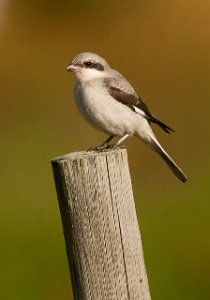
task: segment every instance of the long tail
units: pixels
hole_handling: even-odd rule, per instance
[[[183,182],[186,182],[188,180],[186,176],[182,170],[177,165],[173,160],[166,152],[162,147],[157,141],[157,140],[152,139],[151,142],[150,147],[161,156],[164,161],[169,167],[176,176],[177,178]]]

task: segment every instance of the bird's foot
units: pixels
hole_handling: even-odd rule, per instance
[[[105,151],[109,149],[111,149],[109,148],[113,145],[106,144],[102,144],[100,145],[95,147],[91,147],[87,150],[88,152],[91,151],[100,152]]]
[[[115,144],[110,145],[112,144],[103,144],[101,145],[100,145],[96,147],[92,147],[87,150],[88,151],[103,152],[110,151],[108,150],[113,150],[119,148],[125,148],[124,146],[120,146]]]

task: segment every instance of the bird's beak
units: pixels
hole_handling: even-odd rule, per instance
[[[66,67],[67,72],[68,71],[73,72],[77,70],[78,70],[78,66],[72,64]]]

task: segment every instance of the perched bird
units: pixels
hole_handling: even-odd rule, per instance
[[[134,136],[140,139],[150,148],[159,154],[175,175],[183,182],[187,181],[187,178],[183,172],[166,152],[162,147],[156,138],[150,126],[151,122],[159,125],[165,132],[169,133],[173,131],[170,127],[163,123],[154,116],[146,105],[137,94],[130,83],[117,71],[111,68],[105,59],[94,53],[89,52],[85,52],[77,55],[66,69],[74,73],[76,80],[74,88],[74,95],[77,107],[82,116],[95,128],[109,134],[109,138],[101,145],[94,149],[101,150],[107,147],[118,147],[124,140],[130,136]],[[109,143],[114,136],[122,137],[115,144],[110,146]]]

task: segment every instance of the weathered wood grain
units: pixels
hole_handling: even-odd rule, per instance
[[[52,162],[53,169],[59,203],[63,226],[75,300],[147,300],[151,299],[145,267],[141,240],[135,208],[129,171],[127,159],[127,151],[123,148],[100,153],[92,152],[79,152],[73,153],[56,158]]]

